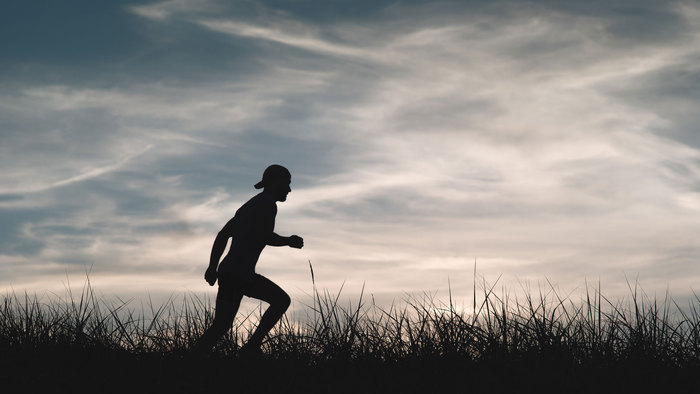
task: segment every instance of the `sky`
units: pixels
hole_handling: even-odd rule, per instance
[[[171,0],[151,2],[97,1],[21,1],[4,1],[0,21],[0,269],[0,291],[58,292],[88,277],[100,294],[130,297],[192,293],[213,296],[216,290],[202,280],[214,238],[240,205],[258,192],[253,187],[268,164],[281,163],[292,172],[292,193],[278,208],[276,231],[282,235],[298,234],[306,240],[303,250],[267,247],[258,264],[258,272],[271,278],[301,303],[311,291],[310,261],[318,287],[356,297],[363,289],[381,303],[423,292],[443,296],[449,291],[469,306],[475,277],[511,292],[550,284],[573,297],[598,282],[608,298],[624,297],[636,280],[651,297],[669,292],[682,301],[700,289],[700,129],[700,3],[693,1],[251,1]]]

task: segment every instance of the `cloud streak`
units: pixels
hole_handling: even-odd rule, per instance
[[[117,170],[124,166],[128,162],[132,159],[145,153],[152,149],[153,145],[148,145],[139,151],[129,155],[121,159],[117,162],[113,164],[101,167],[93,168],[82,173],[71,177],[54,182],[49,185],[43,186],[28,190],[19,190],[1,191],[2,193],[15,194],[13,193],[22,194],[46,191],[53,188],[70,185],[79,182],[98,177]]]
[[[229,20],[199,20],[196,22],[203,26],[214,31],[237,36],[266,40],[326,55],[359,58],[365,61],[377,58],[374,52],[332,43],[318,38],[309,33],[302,35],[274,28],[270,28]]]

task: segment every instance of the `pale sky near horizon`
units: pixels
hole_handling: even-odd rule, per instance
[[[4,1],[0,27],[0,290],[61,291],[67,278],[81,284],[86,271],[99,292],[118,295],[172,294],[180,292],[215,293],[202,279],[214,237],[239,206],[257,192],[252,186],[271,162],[284,165],[292,171],[292,194],[279,207],[276,232],[304,236],[305,249],[266,248],[257,268],[299,300],[311,290],[309,259],[320,287],[356,295],[362,288],[384,301],[424,291],[444,294],[449,280],[454,296],[469,300],[475,259],[479,275],[518,292],[520,287],[550,281],[572,294],[600,280],[604,294],[614,298],[628,294],[626,281],[638,281],[651,296],[668,290],[682,299],[699,290],[700,218],[700,2],[690,1],[262,1],[169,0],[152,2],[73,1],[58,2]]]

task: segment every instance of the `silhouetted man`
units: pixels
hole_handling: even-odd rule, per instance
[[[202,336],[197,345],[198,351],[208,351],[231,327],[243,296],[259,299],[271,304],[263,315],[257,328],[243,349],[247,352],[259,352],[262,340],[283,315],[290,303],[290,299],[286,292],[264,276],[255,273],[255,266],[262,251],[266,245],[303,248],[303,239],[298,236],[283,237],[274,232],[275,217],[277,212],[276,201],[286,201],[287,194],[291,192],[291,174],[285,167],[274,164],[266,168],[261,181],[253,186],[257,189],[264,188],[262,192],[253,197],[238,209],[233,217],[217,235],[212,248],[209,266],[205,274],[205,279],[212,287],[218,278],[219,286],[216,301],[215,317],[212,325]],[[228,253],[219,265],[219,260],[225,249],[229,238],[233,239]]]

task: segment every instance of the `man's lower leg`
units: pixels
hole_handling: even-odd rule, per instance
[[[194,347],[195,351],[200,353],[209,352],[213,348],[216,343],[226,332],[230,326],[221,323],[215,320],[215,321],[203,334],[196,343]]]
[[[245,347],[250,349],[253,348],[260,348],[263,339],[280,319],[286,310],[289,304],[283,304],[279,306],[270,306],[263,315],[258,326],[249,339]]]

